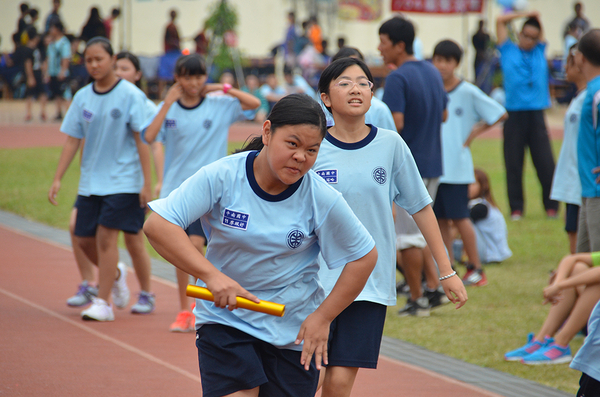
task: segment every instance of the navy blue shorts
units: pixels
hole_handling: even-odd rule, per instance
[[[78,196],[74,206],[78,209],[74,234],[80,237],[95,237],[98,224],[108,228],[120,230],[127,233],[137,234],[142,229],[145,217],[145,209],[140,207],[139,194],[116,194],[104,196]]]
[[[587,373],[582,373],[582,375],[579,382],[580,388],[577,393],[577,397],[593,397],[600,396],[600,382],[586,374]]]
[[[207,324],[197,330],[196,345],[198,349],[198,355],[203,397],[214,397],[226,395],[242,390],[246,390],[260,387],[260,397],[278,397],[282,396],[301,397],[312,396],[316,393],[319,375],[313,360],[308,372],[300,363],[301,352],[287,349],[280,349],[232,327],[219,324]]]
[[[367,301],[355,301],[336,317],[331,324],[328,345],[328,366],[338,366],[368,368],[376,368],[378,359],[387,309],[385,305]]]
[[[185,231],[188,236],[195,235],[195,236],[199,236],[205,239],[206,242],[206,237],[202,227],[200,219],[199,219],[194,222],[188,226],[188,227]]]
[[[50,77],[50,79],[49,84],[48,84],[52,99],[53,98],[63,98],[64,93],[66,90],[68,84],[68,80],[66,78],[62,81],[57,78],[59,77],[52,76],[54,77]]]
[[[441,183],[438,188],[433,208],[437,219],[460,219],[469,218],[470,213],[468,207],[469,198],[468,197],[468,184],[449,184]]]
[[[577,232],[578,228],[579,205],[571,204],[566,204],[566,213],[565,232]]]

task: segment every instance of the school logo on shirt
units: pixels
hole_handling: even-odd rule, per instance
[[[576,114],[572,114],[569,119],[569,120],[571,123],[575,123],[577,120],[577,116]]]
[[[93,113],[92,112],[85,109],[83,109],[83,119],[88,122],[92,122],[91,121],[93,117]]]
[[[315,172],[324,179],[327,183],[334,184],[338,183],[338,170],[333,169],[335,170],[319,170]]]
[[[455,110],[455,114],[458,116],[461,116],[463,112],[462,108],[458,107],[460,108],[456,108]]]
[[[117,108],[115,108],[111,110],[110,114],[113,119],[118,119],[121,115],[121,111]]]
[[[247,230],[247,227],[249,219],[249,214],[245,214],[240,212],[233,211],[226,208],[222,220],[223,225],[242,230]]]
[[[209,129],[210,128],[212,124],[212,120],[206,119],[205,121],[204,119],[203,126],[205,129]]]
[[[295,249],[301,246],[302,243],[305,237],[305,235],[301,230],[295,229],[289,232],[287,236],[287,244],[290,249]]]
[[[379,184],[382,185],[386,183],[387,179],[387,174],[386,170],[382,167],[376,167],[372,172],[373,179]]]
[[[176,129],[177,127],[177,123],[175,119],[166,119],[165,122],[165,128],[170,129]]]

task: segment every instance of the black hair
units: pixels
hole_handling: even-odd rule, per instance
[[[184,76],[205,75],[207,74],[205,65],[203,57],[200,54],[194,53],[193,54],[185,55],[179,57],[176,63],[175,68],[175,74],[179,76]]]
[[[413,43],[415,36],[415,30],[413,24],[405,18],[399,17],[394,17],[382,24],[379,30],[379,34],[386,34],[394,45],[402,41],[405,45],[405,50],[408,55],[413,55]]]
[[[29,9],[29,5],[26,3],[21,3],[19,7],[20,7],[21,14],[22,13],[26,13]]]
[[[591,29],[585,34],[581,38],[578,45],[578,49],[587,60],[593,65],[600,68],[600,29]]]
[[[460,63],[463,53],[461,47],[455,42],[451,40],[443,40],[437,44],[433,52],[433,56],[440,56],[447,59],[455,59],[458,65]]]
[[[533,27],[536,28],[541,31],[541,25],[539,20],[537,17],[533,16],[533,17],[528,18],[523,24],[522,30],[528,25]]]
[[[342,47],[331,59],[331,63],[332,63],[342,58],[355,57],[359,58],[359,59],[364,61],[364,57],[362,53],[356,48],[352,47]]]
[[[112,9],[111,14],[112,18],[118,18],[116,17],[120,16],[121,12],[120,8],[115,7],[115,8]]]
[[[319,80],[318,87],[318,92],[329,95],[329,89],[330,83],[336,79],[349,67],[355,65],[359,66],[363,71],[369,81],[373,82],[373,77],[367,65],[361,59],[346,57],[348,58],[341,58],[333,62],[324,69]],[[331,113],[331,108],[326,106],[327,110]]]
[[[132,53],[128,51],[120,51],[116,56],[116,60],[124,59],[128,59],[133,65],[138,73],[141,69],[140,62],[138,57]]]
[[[29,10],[29,15],[30,15],[32,19],[34,19],[38,16],[39,12],[36,8],[33,8]]]
[[[31,40],[38,36],[37,29],[33,26],[31,26],[27,28],[26,32],[29,40]]]
[[[305,94],[290,94],[279,100],[272,108],[267,118],[271,124],[271,134],[274,134],[276,130],[280,127],[298,125],[308,125],[313,126],[319,129],[323,139],[327,132],[326,118],[319,104],[313,99]],[[261,135],[252,139],[239,151],[261,150],[264,146]]]
[[[54,27],[62,33],[64,33],[64,26],[60,20],[56,20],[52,22],[49,27],[51,28]]]
[[[85,53],[90,46],[93,45],[97,44],[101,45],[106,52],[112,57],[114,53],[112,46],[110,42],[107,38],[101,36],[97,36],[87,41],[83,54],[85,57]]]

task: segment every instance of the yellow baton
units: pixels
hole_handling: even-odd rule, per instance
[[[268,301],[261,300],[258,304],[245,298],[238,296],[236,299],[237,303],[237,307],[280,317],[283,317],[285,310],[285,305]],[[192,297],[209,301],[214,301],[214,295],[206,288],[189,284],[186,289],[186,295]]]

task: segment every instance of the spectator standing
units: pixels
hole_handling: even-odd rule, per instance
[[[497,30],[498,48],[501,54],[500,61],[503,73],[506,96],[506,107],[509,117],[504,126],[504,156],[506,172],[507,190],[512,220],[520,220],[524,212],[523,170],[525,151],[528,146],[542,189],[542,201],[548,217],[553,218],[557,216],[558,202],[550,199],[550,192],[555,165],[545,121],[544,110],[550,107],[549,78],[548,65],[545,56],[546,46],[538,12],[508,13],[497,18]],[[512,42],[509,37],[507,26],[513,19],[527,17],[519,34],[517,43]]]
[[[473,162],[469,146],[475,138],[507,117],[505,109],[474,85],[458,78],[454,73],[462,57],[462,50],[458,44],[450,40],[444,40],[436,45],[433,55],[433,65],[440,71],[448,97],[448,118],[442,126],[442,154],[444,174],[440,179],[440,183],[433,207],[449,255],[453,258],[453,241],[451,229],[451,222],[457,229],[461,236],[468,259],[467,272],[462,279],[465,285],[483,286],[487,285],[487,278],[483,270],[478,253],[476,237],[468,206],[469,200],[469,184],[475,182]]]
[[[286,63],[289,67],[295,67],[295,52],[294,50],[296,41],[298,36],[296,30],[296,20],[294,12],[288,12],[288,26],[285,37],[283,45],[285,55],[285,59]]]
[[[478,29],[472,38],[472,43],[475,49],[474,71],[477,81],[481,71],[481,67],[486,59],[486,54],[490,44],[491,39],[489,34],[485,30],[485,22],[481,19],[478,24]]]
[[[583,6],[581,2],[574,3],[574,10],[575,14],[574,18],[569,21],[565,29],[565,35],[568,33],[569,25],[573,23],[579,28],[582,33],[587,32],[590,28],[590,24],[588,20],[583,13]]]
[[[43,70],[45,66],[45,53],[43,50],[43,46],[41,43],[41,35],[35,32],[35,28],[29,28],[30,32],[28,33],[29,39],[27,47],[31,49],[32,56],[31,59],[31,65],[33,77],[33,81],[27,80],[26,105],[26,114],[25,121],[29,121],[32,120],[32,105],[33,97],[40,99],[41,112],[40,117],[41,121],[46,121],[46,105],[47,99],[46,92],[43,81]]]
[[[31,22],[30,20],[29,9],[29,5],[26,3],[21,3],[19,7],[21,14],[18,20],[16,33],[20,39],[21,34],[25,32],[28,26]]]
[[[90,15],[88,20],[82,29],[80,37],[84,42],[86,42],[95,37],[99,36],[103,37],[107,37],[104,22],[100,16],[98,8],[92,7],[90,10]]]
[[[177,11],[173,9],[169,13],[170,17],[170,21],[165,29],[164,40],[164,46],[165,54],[160,59],[158,74],[158,94],[161,99],[167,83],[173,81],[173,75],[175,68],[175,63],[181,54],[180,43],[180,38],[175,21],[177,17]]]
[[[379,30],[380,43],[378,47],[385,65],[392,64],[398,68],[387,76],[383,100],[391,110],[397,130],[410,148],[430,196],[435,200],[439,178],[442,174],[441,125],[447,115],[446,111],[447,97],[440,74],[430,62],[417,60],[413,53],[414,28],[411,22],[401,17],[395,17],[382,24]],[[423,296],[421,285],[422,273],[425,269],[428,289],[432,292],[439,288],[438,273],[430,251],[421,232],[410,215],[400,207],[397,207],[396,226],[402,258],[404,272],[411,294],[406,306],[398,314],[403,315],[429,316],[429,303],[427,298]]]
[[[169,24],[165,27],[164,46],[165,53],[173,51],[180,51],[180,38],[176,24],[175,26],[175,21],[177,17],[177,13],[174,9],[170,11],[170,20]]]
[[[69,68],[71,57],[71,46],[69,41],[64,34],[64,25],[59,21],[50,26],[49,34],[51,41],[47,49],[47,60],[48,64],[46,72],[45,82],[49,84],[49,90],[56,103],[57,112],[55,120],[62,120],[62,110],[64,104],[67,108],[64,97],[67,86],[67,79],[69,75]]]
[[[575,62],[587,81],[587,92],[582,107],[577,146],[577,155],[579,175],[582,187],[582,201],[579,216],[577,243],[577,252],[583,252],[600,251],[600,180],[598,176],[600,169],[600,126],[598,122],[600,111],[598,100],[600,93],[600,29],[593,29],[583,36],[578,45],[578,51],[575,55]]]
[[[209,41],[207,35],[207,30],[206,21],[201,31],[197,34],[194,40],[196,44],[196,48],[195,52],[201,55],[206,56],[208,53]]]
[[[575,57],[576,43],[566,60],[566,80],[576,85],[578,92],[569,105],[564,118],[564,127],[563,142],[555,171],[550,199],[566,202],[566,219],[565,230],[567,234],[571,253],[576,253],[578,217],[581,200],[581,184],[579,176],[577,156],[577,142],[583,102],[586,95],[586,79],[575,64]]]
[[[62,22],[58,12],[61,5],[61,0],[52,0],[52,9],[51,13],[47,16],[45,23],[45,33],[48,33],[50,29],[51,25],[55,24],[57,22]]]
[[[323,49],[322,44],[322,32],[321,28],[318,23],[317,16],[313,14],[309,20],[310,26],[308,32],[308,37],[310,41],[318,53],[322,53]]]
[[[114,21],[119,17],[121,12],[119,8],[113,8],[111,12],[111,16],[108,18],[104,20],[104,28],[106,37],[110,40],[111,38],[112,29]]]

